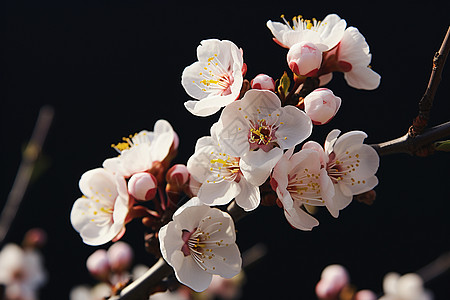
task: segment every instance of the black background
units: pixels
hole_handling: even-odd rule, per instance
[[[137,0],[124,1],[68,0],[8,0],[2,9],[5,13],[2,66],[4,88],[1,103],[2,170],[0,208],[5,201],[21,159],[21,150],[30,136],[40,107],[47,103],[55,107],[55,118],[44,148],[48,169],[30,185],[8,238],[7,242],[20,242],[25,231],[32,227],[42,227],[48,232],[49,240],[44,252],[50,280],[41,293],[41,299],[67,299],[71,286],[94,282],[85,269],[85,258],[97,248],[85,245],[71,226],[69,216],[73,202],[79,197],[78,180],[85,171],[101,166],[103,160],[117,154],[109,145],[132,133],[145,129],[152,130],[154,122],[161,118],[168,120],[180,137],[180,152],[175,162],[185,163],[192,153],[196,140],[208,132],[219,115],[203,118],[193,116],[184,109],[183,102],[189,99],[180,83],[182,70],[196,60],[196,48],[201,40],[210,38],[229,39],[243,49],[249,80],[261,72],[278,79],[287,68],[285,60],[286,50],[272,42],[272,35],[265,25],[267,20],[279,21],[282,13],[288,18],[301,14],[307,18],[323,19],[328,13],[336,13],[365,36],[373,55],[371,66],[382,76],[380,87],[374,91],[359,91],[347,86],[341,74],[337,74],[328,86],[344,101],[339,113],[330,124],[314,128],[311,138],[321,143],[330,129],[339,128],[344,132],[356,129],[369,133],[368,143],[380,142],[403,135],[417,113],[417,104],[426,87],[434,53],[439,47],[449,24],[448,12],[442,2],[386,3],[362,1],[353,3],[308,1],[240,2],[211,1],[174,3],[169,1]],[[383,275],[391,271],[405,273],[415,271],[450,249],[450,239],[448,155],[439,153],[431,157],[421,158],[398,155],[382,157],[378,174],[377,199],[373,207],[354,202],[334,220],[325,209],[316,214],[321,224],[310,233],[291,229],[279,208],[261,207],[237,225],[239,246],[243,251],[260,241],[268,246],[268,255],[248,272],[243,299],[314,299],[314,287],[324,266],[338,262],[348,268],[355,286],[380,292]],[[450,75],[447,67],[432,112],[431,126],[448,120],[450,109],[448,88]],[[132,244],[136,251],[137,261],[151,265],[154,259],[144,253],[141,227],[137,221],[128,225],[124,240]],[[448,299],[450,277],[448,273],[426,284],[439,299]]]

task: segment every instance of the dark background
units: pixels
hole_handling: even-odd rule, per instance
[[[272,42],[272,35],[265,25],[268,19],[279,21],[282,13],[289,19],[298,14],[320,20],[333,11],[346,20],[348,25],[357,27],[369,43],[373,57],[371,65],[382,77],[380,88],[374,91],[359,91],[347,86],[341,74],[337,74],[329,86],[344,102],[332,123],[315,128],[311,138],[321,143],[330,129],[339,128],[344,132],[358,128],[369,134],[368,143],[381,142],[403,135],[417,113],[417,103],[424,91],[430,74],[432,58],[444,36],[450,20],[444,2],[436,3],[432,1],[408,3],[342,2],[327,3],[318,1],[232,2],[205,1],[180,4],[168,1],[140,0],[121,1],[71,0],[10,0],[3,6],[5,34],[1,42],[3,53],[3,85],[1,105],[2,173],[0,203],[2,207],[12,184],[21,159],[21,150],[30,136],[40,107],[47,103],[55,107],[55,118],[45,145],[44,153],[48,168],[30,186],[7,238],[7,242],[19,242],[28,228],[41,227],[48,231],[49,240],[44,253],[50,280],[41,293],[41,299],[67,299],[71,286],[94,282],[85,269],[85,258],[97,248],[85,245],[71,226],[69,217],[72,204],[80,195],[78,180],[84,171],[101,166],[103,160],[117,154],[110,144],[143,129],[151,130],[156,120],[163,118],[170,122],[180,137],[179,154],[175,162],[186,163],[198,138],[209,133],[209,128],[219,115],[203,118],[193,116],[184,109],[183,102],[189,99],[180,83],[182,70],[196,60],[196,48],[201,40],[210,38],[229,39],[243,49],[249,80],[261,72],[278,79],[287,68],[285,60],[286,50]],[[325,209],[316,214],[321,224],[310,233],[291,229],[278,207],[261,207],[238,224],[238,244],[243,251],[259,242],[265,243],[269,251],[266,257],[247,272],[244,299],[314,299],[314,287],[325,265],[337,263],[347,266],[355,286],[381,292],[382,277],[389,271],[404,273],[416,271],[450,249],[449,159],[447,154],[439,153],[431,157],[423,158],[395,155],[382,158],[378,173],[377,200],[372,206],[354,202],[334,220]],[[449,92],[450,74],[447,66],[432,112],[431,126],[449,120]],[[142,226],[135,222],[128,225],[124,240],[134,245],[138,262],[150,265],[155,260],[143,251]],[[448,299],[450,292],[450,276],[448,272],[425,285],[440,299]]]

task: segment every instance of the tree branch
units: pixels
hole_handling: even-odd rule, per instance
[[[403,136],[393,140],[377,144],[370,145],[375,149],[380,156],[385,155],[401,153],[406,153],[412,155],[418,155],[419,151],[425,147],[429,146],[432,143],[440,139],[450,136],[450,121],[440,125],[430,128],[426,130],[421,134],[415,137],[413,137],[408,133]]]
[[[54,111],[52,107],[48,106],[43,106],[40,110],[32,135],[23,153],[23,157],[11,190],[9,194],[4,207],[0,216],[0,244],[3,242],[16,215],[28,185],[37,160],[41,152],[44,142],[53,119]]]
[[[409,130],[409,134],[413,137],[421,134],[426,126],[427,126],[436,91],[438,87],[441,80],[441,76],[450,48],[450,25],[444,39],[438,52],[435,53],[433,60],[433,66],[429,81],[425,92],[419,103],[419,112],[417,117],[413,121],[413,123]]]

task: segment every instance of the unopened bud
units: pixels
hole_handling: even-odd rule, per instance
[[[168,183],[180,186],[184,185],[188,180],[189,178],[189,174],[188,170],[186,166],[182,164],[176,164],[169,169],[166,175],[166,179]]]
[[[251,82],[251,87],[252,89],[269,90],[275,92],[275,81],[269,76],[265,74],[258,74]]]
[[[103,281],[109,280],[108,279],[110,272],[110,268],[109,261],[108,259],[106,250],[102,249],[98,249],[100,250],[97,250],[89,256],[86,262],[86,266],[89,272],[95,277]]]
[[[349,284],[349,277],[348,273],[345,268],[339,265],[330,265],[325,268],[322,272],[321,279],[316,286],[316,294],[319,299],[323,300],[336,299],[338,295],[345,286]]]
[[[306,76],[308,77],[316,75],[317,72],[321,65],[322,59],[322,52],[313,43],[307,42],[301,42],[293,45],[290,49],[287,55],[287,60],[289,67],[296,75],[301,76]]]
[[[35,228],[28,230],[25,235],[23,242],[23,244],[25,248],[41,248],[46,244],[47,238],[47,233],[42,229],[38,228]]]
[[[309,94],[304,98],[304,106],[305,112],[311,119],[314,125],[320,125],[328,123],[334,116],[337,112],[340,107],[341,103],[341,98],[334,95],[332,91],[328,89],[324,88],[320,88],[315,90]]]
[[[146,172],[140,172],[142,173],[137,173],[131,176],[128,183],[128,188],[129,192],[136,200],[145,201],[151,200],[155,197],[157,190],[157,181],[155,177],[151,174]]]
[[[377,296],[376,295],[373,291],[369,290],[359,290],[354,296],[354,300],[377,300]]]
[[[116,242],[108,249],[107,254],[110,266],[112,271],[118,273],[124,272],[130,268],[133,258],[133,251],[131,247],[127,243],[123,242]]]

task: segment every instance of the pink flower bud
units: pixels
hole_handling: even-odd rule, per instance
[[[167,182],[171,184],[176,184],[177,186],[181,186],[185,184],[188,180],[189,178],[189,174],[188,170],[186,166],[182,164],[177,164],[173,166],[168,170],[166,177]]]
[[[340,107],[341,103],[341,98],[335,96],[331,90],[324,88],[320,88],[315,90],[308,95],[304,99],[304,105],[306,114],[311,118],[312,122],[316,125],[320,125],[328,123],[334,116]]]
[[[377,300],[377,296],[376,295],[373,291],[369,290],[361,290],[357,292],[354,297],[354,300]]]
[[[314,76],[317,72],[321,65],[322,59],[322,52],[313,43],[307,42],[301,42],[293,45],[290,49],[287,55],[287,61],[290,69],[296,74],[300,76]]]
[[[107,257],[107,253],[105,249],[100,249],[98,250],[97,250],[89,256],[86,262],[86,266],[89,272],[95,277],[101,280],[107,281],[106,280],[108,279],[110,272],[110,268],[109,261]]]
[[[150,200],[154,198],[157,191],[157,181],[155,177],[151,174],[146,172],[137,173],[132,175],[128,183],[128,189],[130,194],[137,200],[146,201]]]
[[[24,247],[35,248],[39,248],[43,247],[46,243],[47,239],[47,233],[42,229],[38,228],[34,228],[29,230],[28,230],[25,235],[23,243]]]
[[[330,265],[325,268],[322,273],[321,279],[316,286],[316,294],[320,300],[324,300],[335,299],[343,288],[349,283],[349,276],[345,268],[339,265]]]
[[[251,82],[251,89],[270,90],[274,92],[275,92],[275,82],[270,76],[263,74],[258,74]]]
[[[127,243],[123,242],[116,242],[108,249],[107,254],[110,266],[112,271],[118,273],[124,272],[130,268],[133,258],[133,251],[131,247]]]

